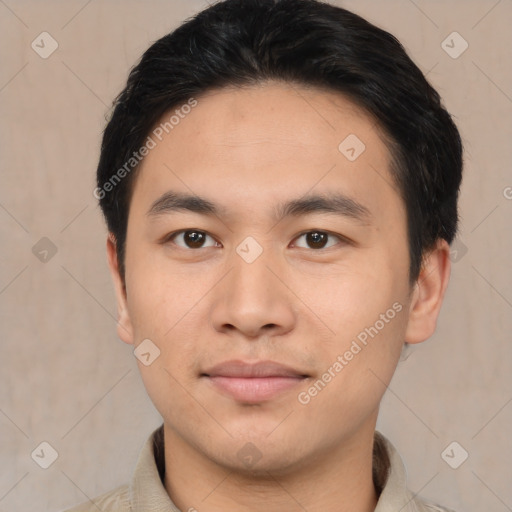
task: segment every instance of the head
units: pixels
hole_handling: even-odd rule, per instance
[[[161,353],[150,366],[139,364],[147,390],[169,430],[212,460],[230,467],[244,467],[236,452],[250,440],[262,452],[261,468],[284,471],[328,453],[375,423],[379,401],[395,369],[404,342],[417,343],[432,335],[451,269],[447,252],[457,230],[457,202],[462,170],[462,148],[458,131],[434,90],[394,37],[344,9],[312,0],[228,0],[213,5],[152,45],[132,70],[104,132],[96,190],[110,235],[106,246],[118,298],[120,338],[136,346],[147,338]],[[294,386],[265,399],[237,398],[212,383],[211,368],[228,360],[254,361],[269,360],[290,366],[300,378]],[[295,413],[275,429],[291,409]]]

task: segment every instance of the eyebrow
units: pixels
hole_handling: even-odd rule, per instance
[[[273,219],[278,222],[287,217],[293,217],[316,213],[330,213],[350,218],[364,224],[368,224],[372,217],[370,210],[362,204],[342,193],[332,193],[330,194],[309,194],[300,198],[287,201],[276,206],[273,213]],[[189,194],[172,191],[168,191],[153,202],[147,213],[148,217],[156,217],[180,211],[186,211],[204,215],[221,217],[227,215],[227,209],[209,200],[196,195]]]

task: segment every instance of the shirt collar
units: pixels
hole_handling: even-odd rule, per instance
[[[180,512],[168,495],[163,483],[165,468],[163,438],[163,425],[154,431],[142,448],[135,469],[130,487],[130,495],[131,511],[136,512]],[[374,482],[378,490],[382,487],[375,512],[418,512],[414,497],[406,488],[406,471],[399,454],[390,442],[380,433],[376,431],[374,441]]]
[[[407,488],[407,477],[405,468],[402,459],[390,441],[377,431],[375,433],[375,444],[380,443],[384,448],[389,460],[387,472],[387,478],[374,512],[418,512],[417,502],[414,497]],[[375,450],[374,452],[374,460],[375,458]]]

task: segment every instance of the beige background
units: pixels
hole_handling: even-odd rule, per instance
[[[167,0],[137,1],[104,0],[56,1],[0,0],[0,167],[0,341],[0,511],[59,511],[128,481],[142,443],[161,420],[146,395],[130,348],[117,339],[115,328],[115,302],[105,258],[105,227],[92,194],[101,132],[109,104],[123,86],[129,70],[145,48],[203,5],[203,1]],[[451,282],[435,337],[411,351],[401,363],[383,402],[379,427],[395,444],[405,460],[412,490],[462,512],[512,510],[512,490],[510,484],[512,397],[512,281],[511,277],[512,231],[512,188],[512,148],[511,1],[354,0],[340,3],[394,33],[440,92],[461,129],[466,149],[466,165],[461,204],[462,221],[460,239],[468,251],[453,266]],[[49,469],[41,469],[29,455],[44,440],[57,450],[59,457]],[[457,470],[449,467],[440,454],[454,440],[469,452],[469,457]],[[40,57],[30,44],[42,31],[48,31],[60,46],[47,60]],[[458,31],[470,46],[458,59],[451,58],[440,45],[451,32]],[[31,251],[40,238],[49,237],[58,252],[44,264]]]

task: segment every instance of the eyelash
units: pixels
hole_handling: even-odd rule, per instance
[[[213,246],[194,248],[186,247],[176,244],[174,241],[175,238],[180,235],[189,232],[193,232],[202,234],[213,239],[217,243],[214,237],[205,231],[199,230],[192,228],[188,228],[190,229],[181,230],[171,233],[163,239],[163,243],[171,243],[181,248],[181,249],[195,251],[202,249],[208,248]],[[343,244],[351,243],[347,238],[337,234],[328,231],[322,230],[314,229],[303,232],[293,239],[296,240],[304,236],[312,233],[316,233],[326,235],[330,238],[336,238]],[[335,244],[327,247],[323,247],[319,249],[308,248],[316,252],[318,252],[332,248],[339,244]],[[304,247],[300,247],[298,248],[304,249]]]

